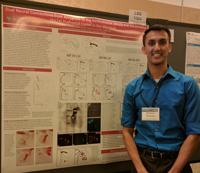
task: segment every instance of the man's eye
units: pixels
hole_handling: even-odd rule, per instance
[[[166,43],[166,41],[161,41],[160,43],[161,45],[165,45]]]
[[[149,44],[147,45],[153,46],[154,44],[154,42],[149,42]]]

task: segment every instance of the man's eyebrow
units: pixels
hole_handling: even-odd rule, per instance
[[[148,42],[156,41],[154,39],[149,39]]]
[[[158,41],[166,41],[168,39],[164,38],[162,38]],[[149,39],[148,42],[156,41],[155,40],[155,39]]]
[[[166,41],[168,39],[165,38],[163,38],[158,41]]]

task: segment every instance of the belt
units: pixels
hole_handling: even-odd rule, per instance
[[[176,159],[178,155],[178,152],[170,152],[168,153],[164,152],[160,152],[150,151],[143,148],[142,147],[138,147],[138,151],[144,155],[142,156],[151,156],[151,158],[164,159]]]

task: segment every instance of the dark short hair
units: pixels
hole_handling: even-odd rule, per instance
[[[167,26],[159,24],[156,24],[152,26],[144,32],[143,39],[143,46],[145,46],[146,35],[151,31],[159,31],[163,30],[167,32],[169,39],[169,43],[171,39],[171,34]]]

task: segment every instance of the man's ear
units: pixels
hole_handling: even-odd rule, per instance
[[[142,50],[143,54],[146,55],[145,48],[143,45]]]
[[[172,44],[169,44],[169,51],[168,52],[170,53],[172,49]]]

